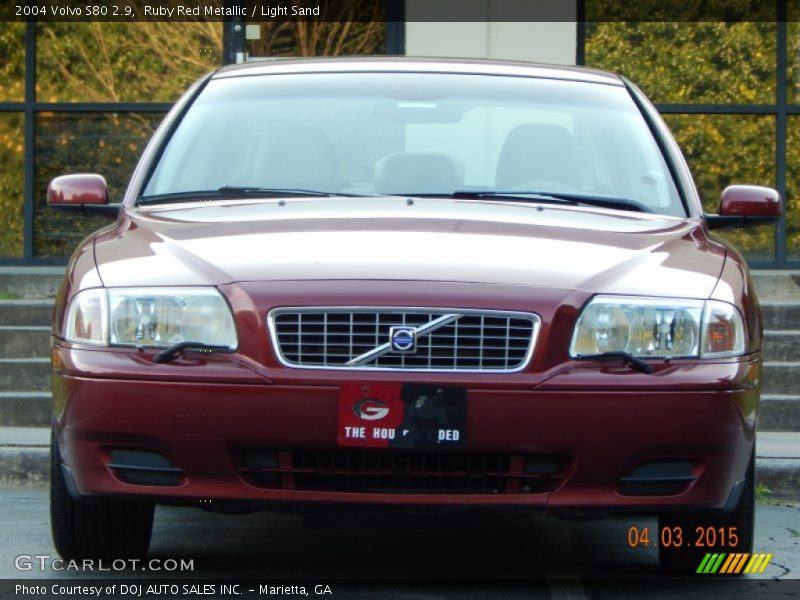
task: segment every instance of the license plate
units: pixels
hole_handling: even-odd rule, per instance
[[[462,448],[466,442],[467,395],[465,389],[460,387],[419,384],[345,383],[340,388],[337,440],[339,446],[387,448]]]

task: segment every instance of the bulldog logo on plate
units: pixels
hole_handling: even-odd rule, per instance
[[[414,353],[417,349],[417,331],[412,327],[400,326],[390,327],[389,334],[391,351],[398,353]]]

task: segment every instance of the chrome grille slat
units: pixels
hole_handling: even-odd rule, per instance
[[[505,356],[506,362],[508,361],[509,357],[509,346],[510,345],[506,344],[505,349]],[[509,317],[507,320],[507,330],[509,330],[510,332],[511,326],[511,320]]]
[[[325,363],[328,363],[328,314],[324,312],[323,319],[324,326],[323,333],[323,359]]]
[[[358,370],[393,370],[447,372],[514,372],[525,368],[531,359],[540,327],[540,318],[532,313],[470,309],[370,307],[287,307],[272,309],[267,319],[271,341],[279,360],[285,367],[300,368]],[[389,341],[389,329],[394,326],[414,327],[417,332],[417,351],[413,353],[393,353]]]

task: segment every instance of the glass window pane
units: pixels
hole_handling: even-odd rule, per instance
[[[788,65],[787,90],[787,99],[789,103],[797,104],[800,103],[800,21],[800,6],[793,5],[795,9],[790,11],[792,21],[787,23],[787,57]]]
[[[260,22],[248,22],[246,26],[246,49],[249,59],[276,56],[305,56],[376,55],[385,54],[385,3],[372,0],[339,0],[324,7],[325,15],[322,20],[297,21],[277,17],[293,15],[268,15],[271,19]],[[274,4],[268,6],[257,3],[254,8],[264,10],[291,10],[290,6]],[[252,11],[253,5],[248,3]],[[258,9],[256,15],[262,13]]]
[[[222,22],[171,22],[109,23],[105,22],[45,23],[37,25],[37,99],[42,102],[170,102],[176,100],[192,81],[222,64]]]
[[[800,194],[797,190],[800,190],[800,116],[789,116],[788,121],[787,144],[787,196],[785,204],[785,211],[787,226],[786,237],[787,259],[800,259]]]
[[[24,195],[24,115],[20,113],[0,113],[0,183],[0,257],[19,257],[23,255],[23,217]]]
[[[787,29],[787,101],[791,104],[800,104],[800,2],[794,0],[787,3],[787,21],[786,25]]]
[[[161,113],[44,113],[37,114],[35,150],[37,158],[36,181],[36,201],[34,215],[34,257],[58,257],[69,256],[83,237],[95,229],[109,224],[108,219],[71,216],[49,209],[46,205],[46,191],[48,183],[54,176],[78,172],[93,172],[102,174],[108,181],[111,202],[120,202],[137,160],[155,128],[163,117]]]
[[[482,191],[529,190],[627,198],[636,201],[661,214],[685,215],[668,170],[643,118],[624,88],[533,78],[407,73],[321,74],[274,77],[248,77],[210,81],[174,132],[143,194],[158,195],[233,186],[308,189],[324,192],[396,194],[450,193],[459,189]],[[432,98],[423,102],[408,102],[406,98]]]
[[[722,190],[730,184],[749,184],[775,187],[775,118],[771,116],[749,115],[669,115],[664,116],[689,163],[706,212],[717,213]],[[775,226],[770,225],[744,229],[724,230],[716,233],[728,240],[750,260],[774,260]]]
[[[587,22],[585,53],[587,65],[621,73],[638,85],[655,103],[774,103],[776,99],[776,24],[749,22],[732,23],[706,22]]]
[[[24,43],[25,23],[3,23],[0,27],[0,102],[20,102],[24,100],[24,76],[25,62]]]

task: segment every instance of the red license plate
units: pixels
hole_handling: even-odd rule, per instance
[[[339,446],[389,448],[462,448],[466,443],[467,391],[462,387],[420,384],[344,383],[340,388],[337,440]]]

